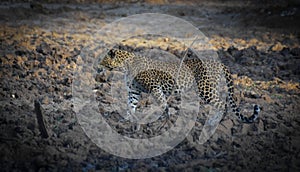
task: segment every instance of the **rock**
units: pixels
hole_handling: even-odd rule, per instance
[[[229,47],[227,51],[235,58],[236,58],[236,59],[241,57],[242,55],[242,51],[241,51],[236,48],[232,46],[230,47]]]
[[[291,50],[291,54],[295,56],[297,56],[295,57],[299,59],[300,57],[300,48],[294,48]]]

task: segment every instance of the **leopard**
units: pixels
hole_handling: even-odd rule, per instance
[[[254,105],[254,109],[252,115],[248,117],[242,114],[239,107],[236,104],[236,100],[234,96],[234,85],[232,76],[227,66],[222,63],[222,62],[212,59],[188,58],[181,61],[163,62],[142,56],[129,51],[116,48],[112,48],[103,57],[99,65],[108,69],[111,70],[118,68],[127,72],[126,76],[133,76],[127,84],[128,88],[128,105],[130,108],[130,113],[134,113],[139,102],[141,93],[143,92],[152,94],[158,102],[164,104],[164,106],[167,110],[166,99],[173,93],[179,94],[186,89],[191,87],[195,81],[198,96],[204,104],[210,104],[217,109],[226,109],[228,103],[232,111],[239,120],[244,123],[254,123],[257,119],[259,115],[260,109],[259,105]],[[220,78],[225,76],[226,84],[228,92],[226,101],[221,99],[217,88]]]

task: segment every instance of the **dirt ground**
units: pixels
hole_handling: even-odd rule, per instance
[[[1,171],[140,171],[145,169],[152,171],[300,171],[300,43],[300,3],[295,0],[284,1],[258,0],[243,1],[236,0],[190,1],[146,0],[141,2],[134,0],[125,2],[94,0],[62,1],[49,0],[38,2],[12,0],[0,2],[0,79],[0,165]],[[241,124],[230,112],[225,116],[212,138],[203,145],[192,144],[190,136],[169,152],[153,158],[137,160],[127,159],[111,155],[96,146],[86,135],[78,123],[72,104],[72,93],[73,71],[77,68],[78,56],[83,48],[95,41],[97,31],[106,24],[122,17],[146,12],[163,13],[179,17],[188,21],[198,28],[210,39],[210,43],[215,47],[222,62],[228,66],[233,74],[236,96],[243,113],[250,114],[253,104],[259,104],[262,108],[258,121],[252,124]],[[34,104],[35,99],[40,101],[48,134],[48,138],[40,132]]]

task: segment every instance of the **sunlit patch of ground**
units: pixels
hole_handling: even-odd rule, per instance
[[[289,81],[284,81],[278,78],[275,78],[271,81],[254,81],[250,78],[245,76],[246,77],[241,77],[237,78],[234,82],[235,85],[240,85],[244,87],[255,87],[259,89],[265,90],[269,90],[278,88],[284,91],[285,92],[292,92],[296,94],[298,94],[300,93],[300,89],[299,82]]]
[[[280,35],[268,33],[264,33],[262,40],[261,39],[253,38],[248,39],[238,38],[233,38],[220,36],[216,35],[212,35],[210,42],[217,49],[227,49],[231,47],[234,47],[240,50],[243,49],[255,46],[258,50],[263,51],[269,51],[267,50],[276,51],[280,51],[284,48],[298,48],[300,47],[299,40],[295,38],[298,37],[294,34],[284,35]],[[285,40],[285,39],[290,41],[283,43],[278,39]]]

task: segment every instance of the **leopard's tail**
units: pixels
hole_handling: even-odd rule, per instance
[[[241,114],[239,109],[236,104],[234,98],[234,89],[233,80],[231,76],[231,74],[228,69],[224,64],[223,67],[223,68],[225,75],[228,88],[229,95],[228,96],[229,101],[231,108],[233,112],[242,122],[247,123],[253,123],[258,117],[260,111],[260,107],[258,105],[254,105],[254,110],[253,114],[249,117],[247,117]]]

